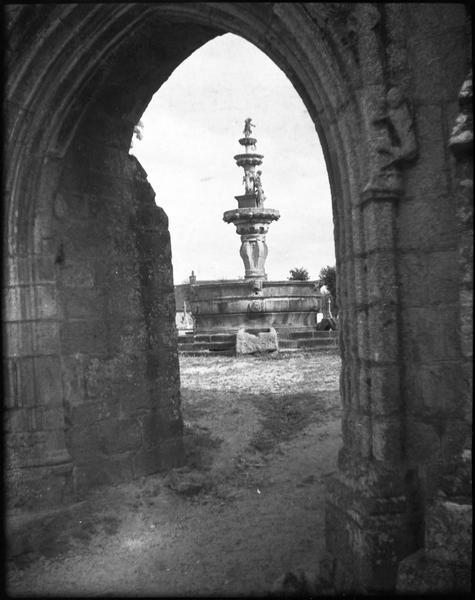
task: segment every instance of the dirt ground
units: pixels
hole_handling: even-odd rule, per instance
[[[286,572],[300,568],[311,572],[316,570],[323,548],[324,480],[336,467],[337,452],[340,445],[340,403],[338,389],[340,358],[334,350],[318,353],[303,352],[242,357],[181,357],[182,405],[185,423],[187,466],[165,475],[155,475],[134,482],[96,491],[77,522],[69,524],[54,550],[9,564],[7,591],[13,596],[186,596],[267,595],[276,579]]]

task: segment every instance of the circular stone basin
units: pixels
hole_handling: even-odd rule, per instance
[[[257,140],[256,138],[248,137],[243,137],[245,138],[240,138],[239,141],[240,144],[246,146],[255,146],[257,142]]]
[[[262,163],[263,155],[252,153],[246,153],[244,154],[239,154],[233,157],[239,166],[248,165],[254,166],[255,165],[259,165]]]
[[[242,208],[225,211],[223,215],[223,220],[228,223],[238,220],[252,220],[268,222],[279,219],[280,215],[279,211],[275,209],[269,209],[249,207],[244,207]]]
[[[192,285],[190,292],[190,305],[198,333],[211,331],[220,332],[234,332],[241,327],[261,326],[274,327],[277,331],[308,328],[313,330],[316,325],[316,314],[320,309],[320,294],[317,290],[315,282],[278,281],[274,282],[264,281],[260,283],[260,292],[255,289],[255,282],[243,280],[227,281]]]

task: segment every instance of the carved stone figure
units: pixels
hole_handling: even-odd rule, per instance
[[[252,123],[252,118],[248,118],[246,119],[245,120],[244,130],[243,132],[245,137],[247,138],[251,136],[252,134],[252,130],[251,128],[256,126]]]
[[[403,161],[409,161],[415,158],[417,154],[417,142],[414,130],[413,120],[409,110],[408,104],[399,88],[393,87],[388,92],[386,96],[386,114],[381,120],[386,122],[392,143],[389,148],[386,147],[378,148],[380,153],[388,155],[388,166],[401,163]]]
[[[377,170],[373,173],[368,187],[400,188],[400,171],[401,165],[414,159],[417,155],[418,148],[413,119],[407,101],[399,88],[393,87],[387,92],[383,114],[373,119],[373,124],[384,129],[381,133],[380,143],[377,147],[377,152],[380,158]]]
[[[457,117],[449,139],[449,145],[454,152],[459,152],[465,148],[470,147],[473,143],[473,120],[472,97],[472,71],[471,69],[465,80],[459,93],[459,103],[460,111]]]
[[[254,179],[253,174],[250,170],[245,170],[243,178],[243,182],[245,186],[245,188],[246,194],[250,194],[254,193]]]
[[[254,177],[254,192],[256,196],[256,200],[257,206],[262,206],[265,200],[265,195],[262,187],[261,178],[262,171],[259,170]]]

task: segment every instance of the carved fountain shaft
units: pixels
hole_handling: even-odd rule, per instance
[[[244,130],[244,138],[239,139],[239,143],[245,147],[245,153],[239,154],[234,157],[238,166],[244,169],[243,183],[245,187],[245,194],[235,197],[238,202],[238,209],[226,211],[223,216],[223,221],[235,224],[237,233],[241,236],[241,245],[240,254],[245,266],[245,279],[267,279],[264,266],[268,253],[266,242],[266,234],[271,222],[280,218],[279,211],[272,209],[265,209],[263,206],[265,198],[261,182],[261,171],[256,172],[255,168],[262,163],[263,156],[254,152],[257,140],[251,136],[253,124],[250,119],[246,119]]]

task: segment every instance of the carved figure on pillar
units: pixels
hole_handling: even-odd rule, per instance
[[[387,92],[383,114],[374,118],[373,123],[377,126],[381,126],[385,129],[384,142],[377,145],[377,151],[380,157],[380,164],[377,172],[373,174],[371,186],[378,187],[400,188],[400,169],[403,163],[408,162],[416,158],[418,149],[413,120],[407,101],[399,88],[393,87]]]
[[[261,182],[261,178],[262,170],[261,172],[260,169],[254,177],[254,192],[256,196],[257,207],[258,206],[262,206],[265,200],[265,197]]]
[[[472,147],[473,143],[473,128],[472,85],[472,68],[470,70],[459,93],[459,105],[460,109],[450,136],[449,145],[452,150],[456,155],[467,149]]]
[[[245,186],[246,194],[248,194],[253,193],[255,184],[254,182],[254,178],[252,172],[249,170],[245,170],[245,172],[243,178],[243,183]]]

